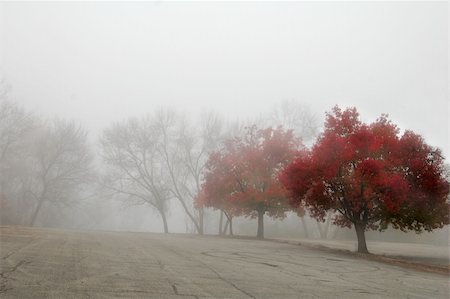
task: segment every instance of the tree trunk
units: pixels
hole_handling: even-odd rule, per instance
[[[232,221],[232,217],[230,217],[229,222],[229,235],[232,236],[233,234]]]
[[[222,235],[223,233],[223,211],[220,211],[219,226],[219,235]]]
[[[361,253],[369,253],[367,249],[366,241],[365,236],[365,226],[361,224],[354,224],[354,225],[356,232],[358,243],[358,252]]]
[[[301,218],[300,216],[301,221],[304,234],[305,238],[308,238],[309,237],[307,227],[306,221],[305,220],[303,215]]]
[[[166,217],[165,213],[160,211],[160,214],[162,218],[164,230],[164,232],[166,235],[169,231],[168,230],[168,226]]]
[[[224,213],[225,217],[226,215],[227,221],[225,224],[225,227],[223,231],[223,234],[226,234],[226,232],[229,226],[229,234],[230,236],[233,235],[232,220],[233,217],[229,215],[225,212]]]
[[[41,208],[44,201],[45,200],[41,199],[38,202],[38,204],[36,208],[36,209],[33,214],[30,222],[30,226],[33,227],[37,218],[37,216]]]
[[[198,233],[201,235],[205,234],[204,233],[204,211],[203,207],[200,207],[198,213],[199,213],[199,217],[198,226],[199,226]]]
[[[263,239],[264,237],[264,224],[263,219],[265,211],[263,211],[265,210],[260,208],[260,209],[257,210],[258,214],[258,221],[257,234],[257,238],[259,239]]]
[[[324,231],[324,238],[327,239],[328,239],[329,232],[331,221],[332,214],[329,211],[327,217],[325,224]]]
[[[226,220],[225,225],[222,231],[222,235],[225,235],[228,229],[229,224],[229,220],[227,218],[227,222]]]
[[[178,191],[176,191],[175,194],[177,194],[176,198],[178,199],[187,215],[194,225],[197,232],[201,235],[203,234],[203,227],[200,227],[198,222],[196,218],[195,220],[195,214],[193,215],[190,211],[182,197],[180,196]],[[186,229],[186,232],[188,232],[188,229]],[[172,177],[172,174],[171,175]]]

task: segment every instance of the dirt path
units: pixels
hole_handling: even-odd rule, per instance
[[[122,297],[145,298],[380,298],[449,298],[449,277],[405,269],[375,262],[292,245],[264,241],[214,238],[178,235],[167,235],[140,233],[84,232],[56,230],[14,228],[2,227],[0,231],[0,267],[1,271],[0,298],[99,298]]]

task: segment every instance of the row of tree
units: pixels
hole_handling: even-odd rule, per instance
[[[245,125],[234,122],[225,122],[217,113],[204,113],[197,120],[171,109],[160,109],[140,118],[131,118],[112,124],[100,133],[99,141],[89,142],[87,131],[75,122],[58,119],[49,121],[27,111],[6,98],[7,93],[2,91],[0,101],[0,222],[6,224],[35,225],[37,221],[46,225],[58,225],[61,221],[54,223],[50,219],[64,218],[63,210],[68,211],[81,203],[102,198],[117,198],[131,205],[150,205],[161,218],[165,232],[169,231],[167,216],[173,203],[177,203],[183,210],[193,230],[202,234],[205,228],[203,207],[194,205],[194,200],[200,191],[209,154],[218,149],[225,139],[242,135]],[[280,124],[290,127],[306,138],[312,138],[317,130],[315,119],[307,109],[292,101],[286,101],[269,114],[252,122]],[[84,211],[95,216],[98,212]],[[96,151],[97,144],[101,151]]]
[[[167,217],[171,201],[179,204],[197,233],[204,234],[205,209],[210,207],[220,211],[227,221],[218,231],[232,230],[232,218],[242,216],[258,219],[257,237],[264,238],[264,216],[283,219],[288,211],[295,211],[301,218],[307,213],[318,220],[346,227],[354,226],[357,234],[360,252],[367,252],[364,233],[368,229],[385,230],[389,225],[402,230],[429,231],[449,224],[449,174],[440,151],[426,144],[422,137],[410,131],[403,132],[384,115],[371,124],[362,123],[355,108],[341,111],[337,106],[327,114],[323,132],[317,136],[317,126],[314,117],[303,107],[293,102],[285,102],[268,116],[261,117],[249,125],[226,122],[216,113],[206,113],[194,120],[172,109],[160,109],[142,118],[131,118],[111,125],[103,131],[99,139],[100,157],[96,158],[93,145],[89,143],[86,130],[74,122],[60,120],[46,121],[7,100],[5,92],[0,92],[0,210],[1,224],[34,225],[40,215],[60,214],[61,209],[73,206],[88,198],[115,197],[135,205],[145,204],[151,206],[161,218],[165,233],[170,232]],[[301,142],[315,139],[315,143],[308,147]]]
[[[201,184],[204,161],[208,158],[208,153],[215,149],[222,137],[221,121],[217,115],[212,113],[203,115],[200,126],[195,128],[186,118],[172,110],[160,110],[141,119],[133,118],[113,125],[105,130],[101,138],[102,157],[106,164],[105,175],[102,182],[104,187],[122,195],[123,199],[138,204],[146,203],[153,207],[159,214],[163,222],[164,232],[168,232],[167,216],[166,215],[170,200],[174,199],[178,201],[198,233],[203,234],[204,228],[203,221],[204,217],[202,208],[196,209],[192,205],[194,197],[199,191]]]
[[[228,140],[242,136],[249,126],[236,122],[226,122],[216,113],[204,113],[195,121],[182,114],[170,109],[160,109],[141,118],[132,118],[116,123],[105,129],[100,139],[102,158],[106,165],[102,181],[103,188],[112,191],[126,201],[136,204],[148,204],[159,214],[163,222],[164,232],[168,232],[167,214],[170,201],[175,200],[182,208],[192,224],[196,232],[204,234],[204,206],[197,204],[195,200],[201,191],[209,156]],[[292,132],[303,135],[306,139],[310,139],[317,133],[317,127],[314,116],[304,107],[292,101],[285,101],[281,106],[275,109],[270,114],[253,121],[253,123],[268,123],[284,125],[292,128]],[[232,229],[230,214],[226,214],[230,221],[225,225]]]
[[[264,238],[263,219],[265,214],[273,218],[284,218],[290,208],[303,216],[305,208],[310,215],[320,221],[332,215],[334,224],[345,227],[354,226],[358,240],[358,252],[368,253],[364,232],[369,229],[385,230],[389,225],[400,230],[429,231],[449,224],[449,174],[440,151],[426,144],[422,137],[409,130],[400,135],[400,129],[383,115],[371,124],[362,123],[355,108],[345,110],[335,107],[327,116],[323,131],[311,148],[304,147],[290,130],[284,131],[282,127],[262,129],[250,126],[244,135],[226,140],[221,148],[210,155],[204,174],[205,181],[196,200],[199,207],[210,207],[221,210],[231,222],[232,217],[243,215],[258,219],[257,237]]]

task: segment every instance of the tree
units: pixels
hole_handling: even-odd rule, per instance
[[[319,127],[318,124],[317,117],[310,111],[309,107],[293,100],[284,100],[279,105],[275,106],[267,118],[270,125],[274,127],[281,126],[286,129],[291,129],[297,137],[301,137],[302,142],[306,143],[317,137]]]
[[[233,217],[241,216],[244,212],[242,208],[234,202],[232,201],[233,195],[230,189],[237,188],[236,182],[230,172],[233,166],[231,163],[235,162],[222,156],[220,152],[215,152],[211,154],[205,167],[205,181],[195,200],[196,206],[200,207],[213,208],[221,211],[221,215],[225,215],[227,219],[226,227],[223,231],[221,227],[222,220],[220,220],[219,234],[225,233],[228,225],[232,236],[232,221]],[[250,210],[246,212],[252,212]]]
[[[161,216],[164,226],[164,231],[168,232],[166,217],[169,200],[173,198],[178,200],[189,219],[199,234],[203,234],[204,224],[204,217],[203,208],[193,206],[193,201],[201,186],[201,175],[209,153],[213,150],[221,137],[221,120],[215,113],[206,113],[200,116],[198,123],[192,123],[187,117],[170,109],[160,109],[141,119],[132,119],[127,122],[113,125],[105,131],[101,140],[104,160],[109,166],[106,185],[111,189],[126,196],[126,201],[136,204],[147,203],[156,209]]]
[[[336,107],[326,116],[325,129],[311,150],[304,152],[285,168],[280,175],[280,180],[290,192],[290,202],[292,206],[305,205],[313,217],[323,221],[327,211],[338,212],[333,223],[346,227],[355,226],[358,243],[358,252],[367,253],[365,230],[372,229],[385,230],[389,225],[400,230],[430,231],[436,228],[440,228],[449,223],[449,206],[447,199],[450,184],[445,180],[443,159],[440,151],[426,144],[422,137],[410,131],[406,131],[400,136],[398,126],[392,124],[384,114],[371,124],[365,124],[360,121],[358,112],[355,108],[343,110]]]
[[[1,224],[35,225],[39,215],[42,222],[51,223],[55,218],[48,216],[61,216],[63,209],[73,206],[86,198],[89,188],[86,188],[92,180],[94,175],[91,166],[91,153],[89,152],[86,133],[81,127],[72,122],[57,120],[53,122],[45,122],[33,114],[7,99],[8,87],[4,80],[0,80],[0,220]]]
[[[301,139],[304,144],[308,144],[314,140],[317,136],[319,127],[316,115],[311,112],[308,106],[293,100],[283,100],[279,105],[274,106],[266,121],[273,127],[281,126],[286,129],[293,130],[294,135]],[[308,234],[307,221],[305,220],[306,212],[302,207],[294,207],[293,210],[297,215],[300,218],[305,237],[308,238]],[[317,223],[321,237],[325,233],[326,235],[329,227],[327,224],[323,230],[318,220]]]
[[[167,214],[168,202],[171,198],[169,182],[170,178],[158,150],[161,136],[155,128],[154,120],[150,117],[145,117],[141,119],[130,119],[122,123],[117,123],[105,130],[101,139],[103,158],[108,167],[105,177],[104,184],[107,188],[125,196],[125,200],[137,205],[142,204],[148,204],[158,212],[162,219],[164,232],[168,234]]]
[[[30,154],[27,158],[27,171],[29,175],[26,175],[23,180],[23,188],[26,194],[35,201],[35,206],[29,221],[30,226],[34,226],[38,215],[45,203],[61,206],[70,206],[77,203],[80,199],[87,186],[91,183],[94,177],[92,166],[92,156],[89,150],[86,131],[75,123],[61,120],[56,120],[53,122],[40,128],[36,133]]]
[[[1,223],[8,224],[24,224],[21,218],[23,218],[29,208],[29,204],[24,197],[24,193],[21,187],[21,181],[25,174],[29,174],[25,162],[27,157],[30,153],[32,147],[31,138],[36,131],[38,125],[38,121],[36,117],[23,109],[13,102],[7,100],[6,96],[6,92],[2,92],[1,81],[0,82],[0,203],[1,207],[0,214]]]
[[[258,217],[258,225],[257,238],[264,238],[263,218],[265,213],[274,218],[283,218],[288,209],[286,191],[279,182],[277,176],[279,170],[291,160],[300,145],[300,141],[294,137],[292,131],[285,131],[280,127],[276,129],[271,128],[259,130],[254,126],[249,128],[246,135],[241,138],[237,137],[226,141],[223,148],[210,155],[204,175],[205,181],[203,185],[202,192],[199,196],[199,203],[222,210],[228,215],[238,215],[242,214],[253,218]]]
[[[5,100],[7,99],[9,91],[10,91],[11,87],[7,82],[5,78],[3,76],[0,80],[0,101]]]
[[[192,124],[187,118],[173,110],[167,109],[160,109],[154,114],[155,120],[155,128],[161,137],[158,146],[158,150],[162,158],[162,162],[165,166],[168,173],[168,181],[171,194],[180,203],[186,214],[194,225],[196,230],[199,234],[203,234],[204,230],[204,225],[203,221],[204,213],[202,207],[194,205],[195,198],[200,191],[202,175],[209,153],[216,148],[222,137],[222,132],[221,121],[217,114],[211,113],[206,113],[200,116],[200,122]]]

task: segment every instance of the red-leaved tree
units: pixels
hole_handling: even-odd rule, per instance
[[[393,124],[383,115],[371,124],[365,124],[360,121],[358,112],[355,108],[343,110],[336,107],[327,114],[324,131],[310,151],[298,156],[280,175],[280,180],[290,192],[290,204],[294,207],[305,205],[314,217],[322,221],[327,211],[338,212],[333,223],[346,227],[355,226],[358,242],[358,252],[368,253],[364,233],[369,229],[385,230],[389,224],[394,228],[403,230],[428,231],[439,228],[449,223],[449,205],[448,201],[449,185],[445,178],[443,158],[439,150],[427,145],[422,137],[410,131],[405,131],[401,136],[397,126]]]
[[[257,238],[264,238],[263,218],[266,213],[272,218],[284,218],[289,207],[286,190],[278,180],[278,174],[281,169],[290,162],[301,146],[301,142],[293,135],[292,131],[284,131],[281,127],[274,129],[270,128],[258,130],[254,125],[247,132],[243,138],[236,138],[225,141],[223,149],[210,155],[204,175],[205,180],[196,203],[224,211],[227,217],[232,216],[245,215],[253,218],[258,217],[258,225]]]

